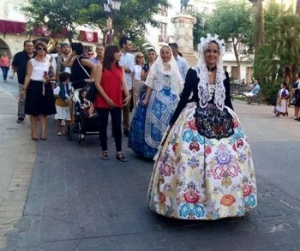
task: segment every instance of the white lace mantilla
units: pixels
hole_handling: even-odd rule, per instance
[[[211,89],[209,86],[209,73],[205,64],[202,64],[197,66],[193,69],[197,72],[198,79],[199,77],[198,90],[199,104],[201,108],[203,108],[207,107],[208,101],[212,99]],[[214,89],[214,102],[217,108],[221,110],[223,110],[225,101],[225,88],[223,82],[225,80],[226,76],[224,71],[221,67],[217,67],[216,78],[215,85],[213,85]]]
[[[160,92],[165,84],[166,86],[166,82],[171,84],[170,85],[171,93],[177,95],[181,93],[183,89],[183,85],[180,73],[177,66],[174,58],[172,57],[170,61],[166,63],[162,62],[162,61],[161,57],[158,57],[153,65],[150,69],[150,71],[145,82],[145,85],[149,86],[150,88],[155,90],[159,92],[159,90]],[[165,80],[168,79],[168,81]],[[168,70],[165,69],[167,68]]]

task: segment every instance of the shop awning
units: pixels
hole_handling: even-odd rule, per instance
[[[17,34],[17,33],[21,34],[26,32],[26,24],[25,22],[11,21],[4,20],[0,20],[0,32],[6,33],[10,33]]]

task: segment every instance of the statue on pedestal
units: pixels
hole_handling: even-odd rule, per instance
[[[186,12],[186,10],[189,0],[180,0],[181,6],[180,12]]]

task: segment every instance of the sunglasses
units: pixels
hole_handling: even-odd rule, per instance
[[[144,56],[137,56],[137,58],[144,58]]]
[[[90,53],[87,55],[92,56],[94,55]]]
[[[42,50],[45,51],[48,49],[42,47],[38,47],[37,50],[40,51]]]

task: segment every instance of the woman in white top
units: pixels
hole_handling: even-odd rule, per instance
[[[132,79],[133,87],[133,107],[135,108],[137,105],[140,99],[142,90],[144,85],[144,81],[142,79],[142,73],[144,62],[144,56],[142,53],[138,52],[135,56],[135,64],[133,67],[131,75]]]
[[[53,65],[52,64],[47,57],[47,46],[44,42],[38,41],[35,46],[37,54],[35,57],[29,60],[27,66],[25,79],[23,88],[19,96],[24,96],[26,91],[25,112],[26,114],[30,115],[31,135],[32,140],[39,140],[37,139],[46,140],[47,119],[47,115],[56,114],[53,91],[50,81],[55,81],[56,78]],[[41,128],[40,137],[38,137],[37,128],[37,116],[41,124]]]

